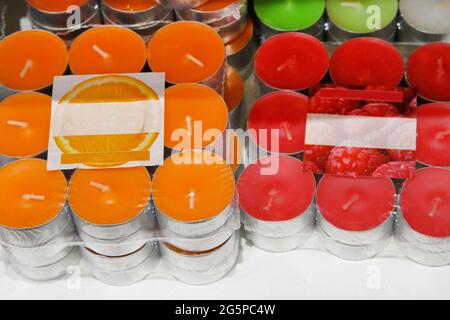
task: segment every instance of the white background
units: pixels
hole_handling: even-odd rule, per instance
[[[240,258],[235,268],[226,278],[206,286],[193,286],[178,282],[167,275],[158,273],[135,285],[127,287],[112,287],[101,283],[87,275],[83,275],[79,288],[73,286],[73,282],[65,278],[49,282],[32,282],[22,279],[9,268],[4,269],[4,255],[0,264],[0,298],[5,299],[156,299],[265,299],[273,300],[284,299],[450,299],[450,266],[434,268],[422,266],[404,258],[393,243],[379,256],[373,259],[360,262],[342,260],[322,250],[315,236],[303,248],[287,253],[277,254],[266,252],[251,246],[243,238]]]

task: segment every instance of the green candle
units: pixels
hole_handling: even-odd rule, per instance
[[[328,17],[333,24],[341,29],[351,33],[363,34],[370,33],[383,29],[393,22],[397,15],[398,9],[398,0],[327,0],[326,5]]]
[[[254,0],[255,11],[261,22],[272,29],[279,31],[295,31],[307,29],[317,23],[324,13],[325,7],[325,0]]]

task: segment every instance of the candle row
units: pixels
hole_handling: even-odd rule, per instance
[[[239,238],[235,232],[240,226],[236,213],[234,177],[231,170],[225,162],[208,151],[182,152],[168,159],[156,172],[152,182],[146,169],[142,167],[123,169],[99,170],[77,170],[72,176],[68,185],[62,171],[47,172],[45,160],[31,159],[12,162],[0,168],[0,212],[0,238],[11,259],[13,267],[26,277],[37,280],[51,279],[64,274],[68,265],[75,264],[80,255],[78,248],[74,246],[78,237],[84,242],[81,252],[91,273],[101,281],[118,285],[129,284],[143,279],[156,268],[159,253],[154,242],[160,239],[162,259],[176,278],[191,283],[207,283],[217,280],[230,271],[236,259]]]
[[[350,40],[337,47],[330,60],[324,44],[312,37],[302,33],[283,33],[270,38],[257,50],[254,61],[255,72],[259,81],[260,88],[263,93],[275,90],[293,90],[298,91],[314,87],[323,80],[328,71],[331,78],[336,85],[357,87],[372,86],[385,86],[394,87],[400,84],[404,76],[411,87],[417,90],[419,95],[425,99],[433,101],[446,102],[450,101],[450,71],[447,67],[450,63],[450,44],[445,42],[437,42],[421,46],[412,53],[408,59],[405,73],[403,59],[399,51],[391,44],[383,40],[372,38],[359,38]]]
[[[261,24],[263,39],[279,32],[301,31],[322,39],[326,33],[329,40],[341,42],[356,37],[367,36],[376,37],[392,41],[397,40],[404,42],[448,41],[450,37],[450,24],[447,18],[450,13],[450,8],[447,3],[440,0],[425,1],[415,0],[321,0],[313,1],[291,0],[254,0],[254,6],[256,14]]]
[[[295,158],[284,156],[269,156],[249,165],[242,173],[237,184],[240,204],[244,217],[244,225],[247,230],[247,238],[256,245],[266,250],[279,252],[293,250],[307,241],[316,227],[323,246],[332,253],[346,259],[356,260],[367,259],[380,253],[389,243],[394,231],[394,219],[396,242],[403,253],[413,260],[426,265],[438,266],[450,264],[450,222],[449,218],[450,202],[450,171],[444,169],[430,168],[419,170],[414,178],[405,182],[399,196],[400,201],[397,205],[395,186],[390,179],[384,178],[362,177],[358,178],[324,175],[317,186],[313,174],[304,172],[302,162]]]

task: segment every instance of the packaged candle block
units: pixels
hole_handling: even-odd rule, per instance
[[[66,272],[68,264],[76,263],[80,256],[79,250],[70,244],[76,240],[72,218],[66,204],[67,194],[67,181],[61,171],[47,172],[45,160],[28,159],[11,162],[0,168],[0,224],[0,242],[8,254],[12,267],[25,277],[36,280],[48,280],[58,277]]]
[[[176,15],[179,20],[192,21],[196,21],[204,23],[212,27],[219,33],[226,44],[236,39],[243,31],[247,22],[248,0],[211,0],[205,4],[195,8],[180,10],[176,10]]]
[[[450,15],[450,7],[447,2],[438,0],[433,0],[425,2],[420,0],[399,0],[399,7],[401,18],[399,32],[399,39],[403,42],[421,42],[450,41],[450,22],[448,18]]]
[[[326,0],[326,10],[328,18],[328,36],[334,41],[341,42],[355,37],[368,36],[389,40],[393,40],[396,34],[397,28],[398,0]]]
[[[312,97],[309,101],[309,113],[306,120],[305,147],[304,159],[306,169],[315,173],[324,173],[351,176],[364,176],[385,177],[399,179],[411,178],[415,174],[416,162],[417,136],[418,129],[416,115],[418,108],[414,90],[403,88],[384,86],[368,86],[363,89],[349,89],[341,86],[325,85],[311,91]]]
[[[354,260],[360,260],[372,257],[380,253],[389,243],[393,234],[395,203],[395,190],[394,185],[389,178],[360,177],[356,178],[331,175],[324,175],[319,184],[317,190],[317,228],[322,244],[329,252],[345,259]]]
[[[306,1],[298,0],[254,0],[254,8],[260,24],[261,30],[261,40],[264,41],[272,35],[283,32],[290,32],[297,31],[309,34],[321,40],[325,32],[325,21],[324,17],[325,7],[325,0]]]
[[[406,181],[400,195],[399,211],[395,227],[395,238],[397,245],[404,254],[409,258],[421,264],[432,266],[450,265],[450,170],[435,168],[426,168],[418,171],[414,179]]]
[[[237,188],[239,195],[240,208],[244,215],[243,219],[247,237],[252,243],[261,248],[269,251],[278,252],[293,250],[306,242],[314,231],[315,223],[315,207],[313,202],[315,194],[315,180],[312,173],[304,173],[303,164],[300,160],[286,156],[270,156],[261,159],[247,167],[242,173],[237,184]],[[274,172],[269,172],[271,167]]]
[[[60,0],[56,1],[52,0],[27,0],[28,8],[28,17],[34,28],[46,30],[65,38],[73,38],[73,36],[81,32],[84,28],[101,23],[99,6],[97,0]]]
[[[136,32],[140,35],[147,39],[155,33],[161,27],[174,21],[174,16],[172,10],[159,5],[153,0],[132,1],[128,0],[101,0],[101,12],[106,24],[120,25],[128,28]]]
[[[0,141],[0,166],[8,162],[18,159],[37,157],[44,158],[46,155],[50,123],[51,103],[51,97],[47,95],[39,93],[19,93],[11,96],[2,101],[0,109]]]

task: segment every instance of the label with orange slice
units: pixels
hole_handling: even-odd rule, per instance
[[[81,168],[101,168],[143,166],[154,166],[163,163],[164,147],[164,89],[165,79],[163,73],[141,73],[137,74],[70,76],[56,77],[54,81],[51,126],[49,143],[48,170],[59,170]]]

